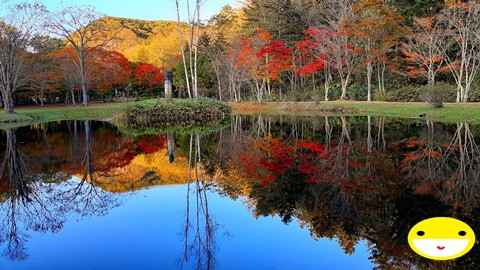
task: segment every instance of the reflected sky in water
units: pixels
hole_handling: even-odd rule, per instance
[[[412,226],[423,219],[438,216],[450,216],[464,220],[477,231],[479,227],[480,173],[479,126],[466,123],[444,124],[415,120],[403,120],[374,117],[304,117],[234,116],[230,127],[193,133],[167,134],[128,130],[104,122],[72,121],[39,125],[0,132],[0,152],[3,158],[0,164],[0,269],[371,269],[375,268],[418,269],[475,269],[480,263],[478,245],[466,256],[453,262],[435,262],[423,259],[409,249],[406,236]]]
[[[2,269],[178,269],[182,255],[182,239],[181,234],[184,220],[186,185],[176,186],[158,187],[132,194],[124,205],[112,210],[106,216],[67,221],[61,231],[53,235],[49,234],[33,233],[26,247],[31,255],[28,260],[21,262],[14,262],[1,258]],[[304,269],[318,269],[330,265],[331,269],[336,265],[370,267],[366,245],[359,243],[357,254],[347,257],[336,243],[328,240],[315,241],[309,237],[308,231],[301,229],[296,222],[288,225],[282,224],[278,217],[254,219],[241,200],[234,201],[214,193],[209,193],[210,210],[215,220],[224,227],[215,235],[219,251],[215,255],[219,269],[290,269],[300,267]],[[185,265],[185,269],[197,268],[194,261]]]

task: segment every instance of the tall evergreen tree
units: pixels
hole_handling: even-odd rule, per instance
[[[386,2],[397,9],[397,12],[404,16],[408,19],[411,19],[415,17],[419,17],[433,15],[438,13],[444,6],[445,0],[391,0]]]
[[[272,35],[274,39],[285,41],[288,45],[292,45],[303,37],[302,31],[308,28],[296,6],[295,1],[289,0],[249,0],[245,8],[245,16],[246,22],[245,27],[252,33],[259,29],[263,29]]]

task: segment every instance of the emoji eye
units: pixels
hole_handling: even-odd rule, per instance
[[[423,231],[418,231],[417,234],[419,236],[424,236],[425,234],[425,232]]]
[[[458,234],[461,236],[465,236],[467,233],[464,231],[460,231]]]

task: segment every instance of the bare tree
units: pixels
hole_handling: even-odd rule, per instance
[[[331,0],[326,2],[322,6],[322,14],[324,14],[324,20],[322,28],[327,29],[331,34],[326,41],[327,46],[329,47],[327,51],[330,53],[328,64],[326,66],[328,69],[332,66],[336,68],[339,77],[340,77],[342,90],[341,99],[347,99],[347,88],[352,74],[356,59],[354,51],[352,47],[352,39],[355,36],[350,34],[344,29],[343,25],[352,13],[353,5],[353,1],[349,0]],[[330,72],[325,77],[325,100],[328,100],[329,83],[332,81]]]
[[[88,106],[88,81],[87,83],[88,70],[86,63],[92,52],[95,49],[103,47],[113,40],[123,28],[112,29],[107,25],[107,21],[103,19],[104,15],[96,11],[94,7],[87,5],[77,6],[66,7],[59,11],[52,13],[46,25],[51,33],[65,40],[68,45],[71,46],[75,53],[75,57],[71,59],[75,65],[78,71],[80,79],[80,85],[82,89],[83,101],[83,106]]]
[[[13,95],[21,83],[22,77],[26,64],[30,42],[34,37],[38,36],[41,30],[41,22],[44,17],[46,11],[45,6],[38,3],[24,3],[13,5],[5,5],[0,2],[0,90],[2,97],[5,112],[9,114],[14,113],[14,106]]]
[[[457,102],[467,102],[471,86],[480,68],[480,4],[476,1],[472,1],[466,4],[458,4],[444,10],[441,15],[440,19],[446,27],[443,38],[438,50],[443,57],[457,84]]]
[[[197,61],[198,57],[199,37],[201,25],[200,15],[201,7],[205,1],[199,0],[193,0],[195,1],[187,0],[183,1],[179,0],[175,0],[176,10],[177,12],[178,28],[180,39],[182,53],[182,57],[185,71],[185,76],[189,97],[191,98],[192,92],[194,98],[198,98],[198,70]],[[181,6],[186,8],[187,16],[187,27],[188,31],[187,42],[187,50],[185,50],[185,45],[183,41],[183,36],[181,24]],[[187,52],[188,54],[188,64],[187,61]]]

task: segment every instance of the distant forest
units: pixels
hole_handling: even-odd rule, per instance
[[[480,5],[478,1],[396,0],[248,0],[241,8],[223,7],[220,12],[207,20],[201,20],[198,43],[188,44],[185,40],[191,33],[187,24],[168,21],[146,21],[131,19],[106,17],[88,6],[69,7],[59,11],[48,11],[42,4],[1,5],[0,42],[1,105],[9,112],[18,104],[79,103],[87,105],[89,100],[109,100],[121,98],[162,97],[165,69],[173,71],[175,94],[179,97],[188,97],[185,72],[194,68],[189,63],[197,62],[198,95],[228,101],[317,101],[343,99],[369,101],[431,101],[435,96],[451,102],[480,101],[480,84],[478,73],[480,66]],[[198,53],[195,61],[190,61],[192,54],[186,54],[187,60],[182,62],[180,32],[185,46],[194,46]]]

